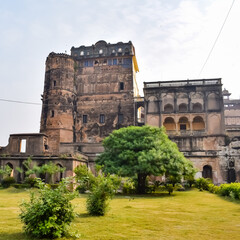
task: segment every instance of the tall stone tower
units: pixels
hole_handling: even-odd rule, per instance
[[[49,152],[57,154],[62,153],[72,153],[81,152],[87,155],[90,159],[94,159],[96,155],[102,151],[101,141],[115,129],[131,125],[135,125],[136,121],[134,98],[139,96],[136,78],[136,73],[138,69],[134,46],[131,42],[125,43],[120,42],[115,44],[106,43],[105,41],[99,41],[91,46],[81,46],[77,48],[71,47],[71,56],[63,54],[50,53],[46,61],[46,70],[44,90],[40,132],[46,134],[48,138]]]
[[[49,152],[59,154],[59,142],[74,142],[75,138],[74,130],[75,122],[75,105],[74,107],[76,95],[74,88],[74,61],[72,57],[66,54],[60,54],[50,53],[46,61],[46,68],[45,77],[44,92],[42,98],[42,110],[40,132],[45,134],[48,136],[48,140]]]

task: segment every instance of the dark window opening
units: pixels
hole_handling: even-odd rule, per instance
[[[186,130],[186,124],[180,124],[180,130]]]
[[[54,88],[56,85],[56,81],[53,82]]]
[[[212,179],[212,167],[208,165],[205,165],[203,168],[202,177],[204,178],[208,178]]]
[[[124,118],[123,120],[123,114],[118,114],[118,122],[119,124],[123,123]]]
[[[83,123],[87,123],[87,115],[83,115]]]
[[[105,115],[104,114],[100,114],[100,121],[99,119],[100,123],[105,123]]]
[[[122,59],[119,59],[118,62],[119,65],[123,64],[122,63]]]
[[[120,82],[120,90],[124,90],[124,82]]]
[[[49,147],[46,143],[44,146],[45,150],[48,150],[49,148]]]
[[[52,110],[51,113],[51,117],[54,117],[54,110]]]

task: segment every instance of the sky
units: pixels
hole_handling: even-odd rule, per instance
[[[63,53],[69,53],[72,46],[77,47],[81,45],[90,46],[100,40],[104,40],[109,43],[126,42],[131,41],[135,47],[139,70],[137,74],[137,80],[139,88],[142,93],[143,82],[193,79],[204,78],[222,78],[223,88],[227,89],[232,93],[231,98],[240,98],[240,65],[240,30],[239,26],[240,20],[240,0],[235,1],[219,38],[202,72],[201,70],[217,37],[233,1],[227,0],[100,0],[0,0],[0,99],[4,99],[37,103],[41,104],[41,96],[43,92],[45,65],[46,58],[50,52]],[[15,133],[38,133],[40,127],[41,105],[34,105],[0,101],[0,146],[7,146],[9,135]]]

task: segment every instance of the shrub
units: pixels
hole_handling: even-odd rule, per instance
[[[220,185],[218,193],[223,196],[228,196],[232,198],[233,199],[240,199],[240,183],[232,183],[228,184],[222,184]]]
[[[26,177],[24,181],[25,184],[29,184],[32,189],[37,183],[37,178],[35,177]]]
[[[120,180],[117,176],[113,176],[109,175],[105,176],[101,175],[97,175],[95,183],[92,188],[92,192],[88,195],[87,202],[87,211],[88,211],[90,215],[100,216],[104,215],[107,209],[108,205],[108,200],[112,198],[119,186],[121,181]]]
[[[18,184],[16,183],[11,185],[13,186],[13,187],[17,189],[21,189],[22,188],[22,184]]]
[[[37,192],[31,192],[30,201],[28,202],[24,201],[20,206],[21,212],[20,216],[21,220],[24,224],[24,229],[27,234],[33,237],[42,238],[55,238],[65,236],[68,232],[68,228],[71,222],[74,218],[73,206],[70,201],[75,197],[75,194],[68,191],[67,188],[68,181],[63,179],[60,183],[58,188],[52,189],[47,185],[38,180],[38,186],[39,188]]]
[[[217,194],[219,190],[219,187],[214,185],[215,184],[211,183],[209,184],[208,185],[208,190],[209,192]]]
[[[198,178],[196,181],[195,185],[200,191],[207,190],[207,191],[209,190],[208,187],[209,184],[212,183],[212,180],[207,178]]]
[[[15,179],[12,177],[6,177],[2,179],[1,183],[3,188],[6,188],[11,187],[9,186],[13,184],[16,183]]]
[[[123,185],[122,190],[124,194],[132,194],[136,193],[136,191],[135,182],[131,179],[129,178],[125,181],[124,181]]]
[[[80,165],[75,168],[74,171],[75,172],[78,185],[79,186],[75,189],[80,193],[85,193],[85,191],[90,190],[91,190],[92,186],[95,182],[95,177],[92,172],[89,171],[86,165]]]
[[[76,188],[76,192],[77,191],[82,194],[86,192],[88,189],[86,185],[80,185]]]

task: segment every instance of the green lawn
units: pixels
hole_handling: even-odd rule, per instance
[[[212,239],[217,240],[225,239],[229,240],[240,239],[240,204],[231,202],[207,192],[200,192],[196,190],[184,192],[177,192],[170,196],[166,194],[150,197],[134,197],[134,199],[123,196],[114,198],[110,204],[110,210],[105,217],[92,217],[87,215],[85,208],[85,195],[73,201],[76,206],[76,211],[79,215],[72,224],[72,229],[77,230],[81,235],[80,239],[113,240],[123,239],[150,240],[162,240],[166,239],[187,240],[191,239],[198,240],[208,240]],[[0,240],[6,240],[29,239],[22,233],[22,225],[18,217],[19,211],[18,206],[22,199],[28,199],[28,192],[11,188],[6,190],[0,189]]]

